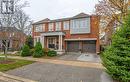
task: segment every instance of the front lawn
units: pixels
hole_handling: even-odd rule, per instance
[[[34,63],[34,61],[23,60],[13,59],[8,59],[7,63],[6,61],[5,63],[4,58],[0,58],[0,71],[3,72],[14,69],[19,67],[23,67],[22,66]]]

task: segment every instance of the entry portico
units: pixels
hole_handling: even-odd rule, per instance
[[[60,54],[64,53],[65,51],[64,47],[63,49],[63,44],[64,42],[63,41],[65,34],[64,32],[58,31],[56,32],[46,32],[42,33],[40,37],[42,39],[40,40],[42,44],[43,49],[44,48],[48,48],[52,49],[56,51]]]

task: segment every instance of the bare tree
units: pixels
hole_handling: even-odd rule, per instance
[[[100,32],[102,33],[106,32],[105,33],[109,31],[112,32],[116,32],[112,30],[116,29],[114,28],[118,26],[118,25],[122,25],[124,23],[123,20],[127,15],[128,13],[128,3],[130,0],[101,0],[98,2],[100,3],[95,6],[96,10],[96,12],[95,10],[96,14],[101,16],[100,28]],[[112,33],[108,36],[111,37],[113,33]]]
[[[30,24],[32,24],[32,22],[29,17],[30,16],[26,15],[26,13],[24,11],[20,10],[16,13],[15,18],[16,16],[16,20],[18,20],[16,24],[15,25],[16,29],[17,28],[24,33],[27,34],[30,32],[31,32],[30,28],[31,30]],[[28,31],[28,32],[27,33],[27,31]]]
[[[26,7],[27,6],[27,2],[26,2],[22,4],[19,2],[22,0],[10,0],[12,1],[13,1],[13,10],[14,8],[13,13],[9,14],[11,13],[8,13],[4,14],[6,13],[1,13],[0,16],[1,22],[0,20],[1,28],[0,29],[2,30],[1,34],[4,38],[3,42],[2,40],[1,43],[4,47],[5,57],[6,61],[7,59],[7,55],[8,47],[8,43],[13,34],[12,33],[10,34],[6,33],[8,32],[7,29],[4,28],[4,27],[11,28],[15,27],[15,26],[19,25],[20,30],[23,31],[23,29],[25,26],[25,25],[29,18],[23,11],[22,8]],[[1,4],[3,0],[0,0],[0,2]],[[0,9],[2,10],[2,6],[0,6],[1,8]],[[9,1],[9,0],[5,0],[8,1]],[[6,7],[5,9],[7,9]],[[3,27],[4,29],[3,31]],[[1,37],[0,39],[2,39]],[[24,17],[26,18],[23,18]]]

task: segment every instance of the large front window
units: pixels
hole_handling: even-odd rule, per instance
[[[53,23],[49,23],[49,31],[53,31],[54,24]]]
[[[60,31],[61,29],[61,22],[56,22],[56,31]]]
[[[89,17],[87,18],[74,19],[70,21],[72,22],[70,23],[71,25],[71,29],[70,27],[71,34],[76,34],[80,33],[78,34],[86,33],[90,33],[90,18]]]

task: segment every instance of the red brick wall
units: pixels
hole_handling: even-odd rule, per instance
[[[70,30],[63,30],[63,22],[61,22],[61,31],[66,32],[65,39],[72,39],[72,38],[75,39],[75,38],[97,38],[97,42],[96,42],[96,52],[99,52],[100,51],[100,44],[99,44],[99,17],[97,16],[92,15],[90,18],[90,22],[91,24],[90,24],[90,27],[91,29],[90,30],[91,30],[91,33],[86,33],[86,34],[74,34],[72,35],[70,34]],[[34,36],[40,36],[40,33],[36,33],[36,32],[34,32],[34,28],[35,28],[33,24],[33,33],[32,34],[33,34],[33,38]],[[45,23],[45,32],[48,32],[48,23]],[[55,31],[55,23],[54,23],[54,31]],[[66,45],[63,45],[66,46]],[[65,43],[64,44],[65,44]]]

